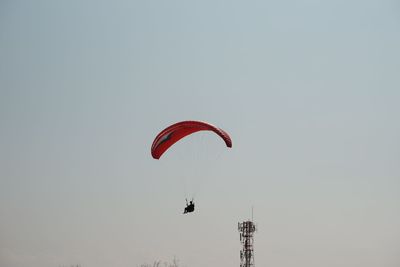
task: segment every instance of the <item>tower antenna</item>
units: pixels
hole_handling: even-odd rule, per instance
[[[242,248],[240,252],[240,267],[254,267],[254,248],[253,244],[254,242],[253,235],[256,230],[256,226],[253,221],[253,206],[252,208],[252,220],[245,221],[241,223],[239,221],[238,226],[238,230],[240,234],[240,241],[242,245]]]

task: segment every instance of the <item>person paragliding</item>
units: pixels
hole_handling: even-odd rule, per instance
[[[189,205],[187,199],[186,198],[186,206],[183,213],[184,214],[193,212],[195,208],[195,203],[194,205],[193,198],[189,203]]]
[[[166,128],[157,135],[154,140],[151,147],[151,154],[154,159],[159,160],[164,153],[172,146],[177,142],[183,138],[197,132],[202,131],[209,131],[213,132],[219,136],[225,143],[228,148],[232,148],[232,141],[228,133],[221,129],[215,126],[205,122],[197,121],[184,121],[173,124]],[[193,199],[188,203],[186,198],[186,206],[184,210],[183,214],[194,212],[195,206]]]

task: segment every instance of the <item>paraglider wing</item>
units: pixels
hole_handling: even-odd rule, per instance
[[[196,121],[183,121],[174,124],[168,127],[159,133],[154,140],[151,149],[151,154],[154,159],[159,159],[165,151],[169,149],[170,147],[181,139],[193,133],[200,131],[212,131],[220,136],[224,141],[227,147],[232,147],[232,142],[230,137],[225,131],[210,124],[204,122]]]

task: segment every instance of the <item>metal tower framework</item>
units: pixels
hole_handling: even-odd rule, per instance
[[[243,247],[242,248],[240,252],[240,261],[241,259],[240,267],[254,267],[254,259],[253,234],[256,230],[256,226],[251,220],[240,223],[238,223],[238,230],[240,233],[240,240]]]

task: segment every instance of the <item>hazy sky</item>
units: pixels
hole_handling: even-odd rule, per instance
[[[254,205],[254,219],[259,229],[255,236],[255,266],[289,267],[399,267],[400,260],[400,1],[379,0],[218,1],[4,1],[0,2],[0,267],[49,267],[78,264],[84,267],[136,267],[142,263],[179,258],[182,266],[193,267],[216,266],[239,266],[239,237],[237,223],[249,218]],[[218,137],[210,134],[198,135],[179,144],[158,161],[151,158],[150,147],[156,134],[171,123],[189,119],[208,121],[230,132],[234,147],[229,151]],[[196,191],[196,213],[183,216],[184,199],[192,191]],[[199,160],[190,156],[197,138],[201,138],[206,157]]]

